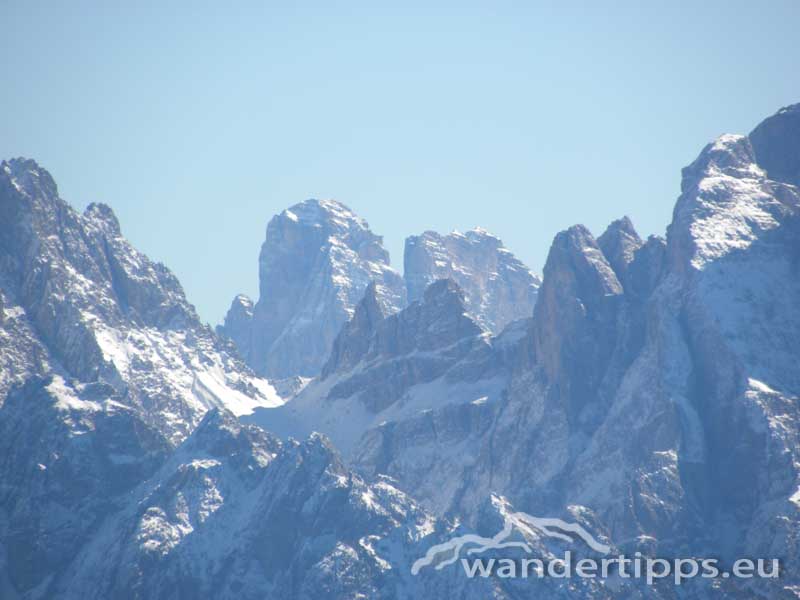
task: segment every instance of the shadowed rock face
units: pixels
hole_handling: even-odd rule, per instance
[[[642,245],[637,248],[627,269],[625,280],[625,290],[629,297],[641,300],[648,298],[660,281],[663,272],[666,249],[666,240],[658,236],[650,236]]]
[[[389,267],[389,257],[379,237],[371,232],[366,222],[340,203],[326,200],[308,200],[285,210],[270,221],[259,260],[260,296],[249,317],[245,299],[236,298],[220,331],[233,340],[246,360],[258,373],[279,379],[295,376],[312,376],[319,373],[332,348],[333,342],[340,329],[351,317],[354,309],[370,282],[376,282],[376,297],[387,314],[399,310],[405,304],[405,292],[401,277]]]
[[[322,380],[336,371],[348,371],[355,367],[358,363],[368,352],[374,335],[381,321],[386,317],[378,299],[376,285],[372,282],[367,288],[364,296],[357,306],[352,319],[346,323],[334,342],[331,354],[325,364],[321,374]]]
[[[571,406],[569,411],[577,421],[587,417],[581,413],[585,408],[596,409],[587,399],[596,395],[615,349],[618,335],[618,316],[623,307],[623,289],[614,271],[591,233],[583,226],[575,226],[555,236],[544,270],[544,279],[534,315],[533,330],[536,359],[564,402]]]
[[[466,308],[474,320],[488,331],[498,333],[512,321],[523,318],[529,318],[532,314],[540,281],[527,267],[505,248],[500,240],[483,229],[478,228],[462,234],[455,232],[445,236],[430,231],[406,239],[404,257],[404,274],[409,302],[421,299],[428,286],[438,279],[451,279],[464,291]]]
[[[358,372],[337,382],[329,392],[329,399],[344,398],[357,393],[373,412],[378,412],[391,404],[413,385],[437,379],[480,344],[482,330],[465,314],[463,293],[452,280],[440,280],[430,285],[421,301],[373,326],[375,331],[344,331],[337,342],[352,349],[350,364],[337,365],[345,372],[360,363],[364,365]],[[365,313],[373,303],[368,295],[360,312]],[[386,369],[380,362],[393,360],[394,369]],[[326,369],[330,373],[337,369],[333,363]],[[375,370],[369,368],[373,364],[380,366]]]
[[[222,326],[217,326],[217,331],[220,335],[225,336],[233,340],[240,354],[244,357],[249,356],[251,351],[251,332],[253,325],[253,313],[254,305],[252,300],[244,294],[240,294],[235,297],[226,315]]]
[[[766,171],[768,177],[773,180],[800,186],[800,103],[782,109],[776,114],[768,118],[755,128],[749,137],[753,150],[756,163]]]

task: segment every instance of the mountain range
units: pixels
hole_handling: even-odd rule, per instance
[[[238,295],[216,331],[201,323],[174,274],[130,245],[110,207],[94,203],[81,213],[64,203],[50,174],[32,160],[14,159],[0,163],[0,597],[9,599],[294,598],[794,598],[800,595],[800,132],[800,104],[768,117],[748,135],[721,135],[683,170],[678,200],[665,236],[640,237],[629,218],[616,219],[597,237],[580,224],[556,234],[540,279],[485,229],[443,234],[427,231],[406,239],[403,275],[393,269],[380,237],[348,207],[333,200],[306,200],[271,218],[259,256],[259,299]],[[455,536],[493,536],[502,530],[543,557],[577,545],[525,526],[517,511],[577,524],[618,554],[669,557],[776,557],[782,562],[779,579],[718,578],[652,586],[636,580],[467,578],[457,565],[411,571],[416,561]]]

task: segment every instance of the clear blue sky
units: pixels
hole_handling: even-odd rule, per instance
[[[334,197],[359,212],[386,241],[395,266],[401,269],[403,237],[429,229],[445,232],[480,225],[498,234],[512,250],[539,273],[554,233],[580,221],[598,234],[610,220],[628,213],[642,234],[663,233],[678,193],[680,172],[716,134],[747,131],[781,106],[800,101],[800,2],[500,2],[57,2],[0,0],[0,157],[32,156],[54,174],[64,198],[80,209],[93,200],[111,204],[131,242],[175,271],[205,320],[219,323],[234,293],[257,291],[257,256],[270,216],[308,197]]]

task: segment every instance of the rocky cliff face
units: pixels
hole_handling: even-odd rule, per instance
[[[211,406],[224,406],[238,414],[279,401],[267,381],[256,378],[246,366],[229,354],[198,318],[174,275],[162,265],[151,261],[125,241],[113,212],[107,206],[93,204],[81,215],[59,198],[53,178],[34,162],[19,159],[0,164],[0,277],[4,310],[1,341],[4,365],[0,387],[0,403],[11,385],[22,382],[30,375],[46,376],[56,372],[72,385],[100,382],[111,387],[124,403],[152,421],[153,426],[175,442],[183,439]]]
[[[781,109],[777,114],[768,118],[755,128],[748,137],[753,151],[753,158],[760,168],[764,170],[769,179],[797,186],[800,185],[800,154],[798,154],[797,140],[800,135],[800,104],[795,104]]]
[[[303,437],[315,430],[323,430],[347,455],[365,431],[383,422],[417,414],[421,410],[454,402],[481,398],[496,388],[501,366],[490,358],[490,337],[466,314],[463,293],[452,280],[439,280],[428,288],[422,300],[393,315],[383,316],[378,305],[374,286],[370,286],[350,322],[343,328],[334,345],[334,350],[320,377],[311,382],[281,411],[260,411],[247,419],[284,435]],[[457,395],[450,385],[464,388]]]
[[[684,170],[682,189],[668,233],[661,279],[645,304],[646,341],[622,377],[602,423],[572,463],[564,497],[600,509],[600,519],[617,523],[617,539],[646,535],[657,541],[660,553],[682,546],[732,559],[736,556],[781,556],[786,565],[795,565],[798,509],[793,499],[797,488],[796,464],[797,386],[796,368],[798,314],[788,299],[797,297],[797,219],[800,202],[797,188],[769,179],[757,163],[748,137],[725,135],[706,147],[695,162]],[[762,594],[778,598],[787,582],[760,582]],[[747,597],[747,592],[727,589],[728,597]]]
[[[429,285],[438,279],[451,279],[463,289],[467,309],[474,320],[488,331],[498,333],[509,323],[518,319],[528,318],[532,315],[540,280],[527,267],[505,248],[500,240],[483,229],[477,228],[463,234],[455,232],[445,236],[430,231],[406,239],[404,257],[404,272],[409,302],[420,299]]]
[[[533,340],[537,361],[574,422],[591,424],[602,410],[602,403],[588,400],[597,396],[617,344],[618,321],[623,305],[623,288],[608,260],[589,231],[581,226],[575,226],[557,235],[550,250],[544,272],[544,281],[533,321]]]
[[[350,319],[368,284],[375,281],[377,298],[383,310],[390,313],[398,310],[405,304],[405,292],[401,277],[389,267],[389,257],[379,237],[371,232],[366,222],[340,203],[327,200],[308,200],[285,210],[270,221],[259,260],[260,298],[250,310],[252,302],[241,296],[235,299],[220,331],[235,342],[241,353],[257,373],[279,379],[294,376],[312,376],[318,374],[342,325]]]
[[[631,221],[628,217],[624,217],[611,223],[606,230],[597,240],[597,244],[619,280],[624,283],[627,278],[629,265],[633,262],[636,252],[643,244]]]
[[[247,296],[243,294],[239,294],[234,299],[225,317],[223,325],[217,327],[217,332],[222,336],[231,339],[234,343],[239,353],[243,357],[249,357],[251,352],[251,332],[253,325],[253,314],[254,308],[253,301]]]

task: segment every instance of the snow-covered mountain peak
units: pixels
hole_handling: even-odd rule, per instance
[[[490,232],[484,228],[479,226],[477,226],[460,234],[461,235],[474,243],[481,244],[492,244],[496,246],[502,246],[502,242],[499,237]],[[459,235],[459,233],[454,231],[452,235]]]
[[[687,268],[700,269],[729,253],[745,249],[766,232],[777,228],[786,213],[796,210],[792,196],[797,195],[782,183],[769,179],[766,172],[757,164],[750,138],[740,135],[723,135],[703,149],[698,158],[683,170],[682,193],[674,209],[673,221],[668,230],[671,263],[675,269]]]
[[[399,274],[390,267],[388,253],[383,246],[381,237],[373,233],[366,222],[341,203],[328,200],[307,200],[289,208],[270,220],[259,258],[260,296],[252,310],[252,319],[247,315],[248,311],[235,301],[220,331],[233,340],[246,360],[256,371],[281,379],[294,376],[312,376],[319,373],[330,352],[334,340],[342,325],[350,319],[367,286],[374,281],[376,298],[386,314],[400,310],[405,305],[405,288]]]
[[[273,218],[267,228],[267,239],[284,235],[303,235],[313,239],[322,247],[328,245],[350,250],[363,260],[378,262],[377,267],[389,265],[389,254],[382,245],[382,238],[371,231],[367,222],[342,203],[334,200],[309,199],[289,207]],[[331,260],[344,259],[344,254],[333,251],[330,256]]]
[[[0,171],[0,278],[6,303],[14,308],[15,319],[3,322],[4,335],[0,336],[4,355],[14,363],[9,367],[12,378],[60,373],[80,397],[80,385],[98,382],[110,386],[130,410],[139,411],[173,443],[182,440],[210,407],[223,406],[238,414],[280,401],[267,381],[255,378],[247,367],[228,353],[200,321],[175,276],[164,266],[150,260],[126,241],[111,208],[94,203],[81,215],[59,197],[51,176],[33,161],[16,160],[5,163]]]
[[[734,134],[723,134],[703,149],[696,160],[691,164],[683,169],[681,189],[685,191],[705,179],[711,180],[707,184],[712,184],[714,179],[725,177],[733,177],[742,179],[763,177],[765,172],[756,165],[753,149],[747,136]]]
[[[252,311],[253,306],[253,302],[251,298],[245,294],[237,294],[234,299],[232,303],[238,306],[242,307],[243,310],[248,311]]]
[[[603,234],[598,238],[598,242],[606,236],[616,235],[620,235],[635,241],[641,242],[641,239],[630,218],[626,215],[611,222],[608,226]]]
[[[333,226],[341,231],[356,227],[363,230],[368,230],[369,226],[365,220],[354,213],[349,207],[338,201],[331,199],[308,199],[285,209],[279,216],[307,226],[329,227]]]
[[[102,203],[92,203],[88,205],[83,214],[84,218],[92,222],[102,229],[108,235],[121,235],[121,229],[119,221],[111,207]]]
[[[50,174],[33,160],[20,157],[2,161],[0,165],[0,172],[17,191],[29,197],[40,195],[45,196],[54,196],[58,194],[56,183]]]
[[[406,286],[410,302],[420,299],[430,284],[439,279],[453,279],[464,292],[467,309],[479,324],[493,333],[499,333],[510,321],[531,317],[540,281],[527,267],[505,248],[499,238],[480,227],[463,233],[455,232],[445,235],[430,231],[406,239],[404,261]]]

